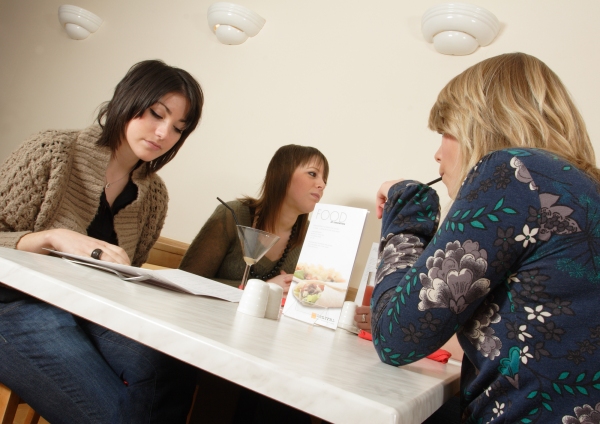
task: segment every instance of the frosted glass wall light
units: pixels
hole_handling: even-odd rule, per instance
[[[81,40],[87,38],[90,34],[94,32],[99,28],[103,21],[102,19],[93,13],[79,7],[70,5],[61,5],[58,12],[59,21],[64,28],[70,38],[77,40]]]
[[[208,21],[210,29],[215,33],[218,40],[223,44],[234,45],[240,44],[246,41],[248,37],[252,37],[258,34],[266,22],[266,20],[251,10],[236,4],[225,2],[219,2],[211,5],[208,10]]]
[[[488,46],[498,34],[500,27],[499,21],[492,13],[485,9],[474,5],[462,3],[448,3],[435,6],[426,11],[422,18],[422,32],[426,41],[433,42],[435,49],[442,54],[455,55],[467,55],[472,53],[480,46]]]

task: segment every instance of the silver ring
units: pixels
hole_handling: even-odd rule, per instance
[[[362,323],[366,323],[367,322],[366,319],[366,314],[362,314]]]
[[[91,256],[93,259],[100,260],[100,258],[103,253],[104,252],[100,249],[99,248],[95,249],[91,252]]]

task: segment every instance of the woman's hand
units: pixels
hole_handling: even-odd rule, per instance
[[[383,215],[383,210],[386,202],[388,198],[388,194],[391,187],[395,184],[399,182],[403,181],[403,179],[399,179],[397,180],[393,180],[384,182],[379,189],[377,193],[376,200],[376,209],[377,219],[381,219]]]
[[[277,284],[283,288],[283,291],[284,295],[288,293],[293,276],[293,274],[288,274],[284,271],[282,269],[280,275],[274,277],[267,281],[268,282]]]
[[[102,253],[99,259],[106,261],[127,265],[130,265],[130,260],[127,254],[121,247],[66,229],[53,229],[28,234],[22,237],[19,241],[16,247],[20,250],[43,254],[49,253],[44,248],[52,249],[81,256],[91,256],[92,251],[96,249],[101,249]]]
[[[364,330],[371,333],[371,310],[369,306],[357,306],[355,314],[354,319],[359,329]]]

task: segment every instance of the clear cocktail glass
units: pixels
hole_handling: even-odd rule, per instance
[[[244,290],[248,278],[250,267],[259,261],[273,245],[275,245],[279,239],[277,235],[253,228],[239,225],[237,227],[238,235],[241,243],[244,260],[246,264],[241,286]]]

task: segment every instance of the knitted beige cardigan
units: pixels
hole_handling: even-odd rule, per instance
[[[102,129],[95,125],[81,131],[46,131],[35,135],[23,143],[0,167],[0,246],[15,248],[20,238],[29,233],[50,229],[63,228],[85,234],[99,207],[100,198],[104,185],[104,178],[110,155],[110,149],[95,145]],[[126,251],[135,267],[145,262],[149,252],[159,235],[166,217],[168,198],[167,189],[160,177],[153,175],[144,178],[140,168],[133,172],[132,180],[138,187],[138,197],[114,217],[114,226],[120,246]]]

